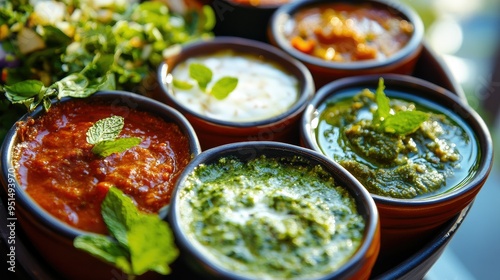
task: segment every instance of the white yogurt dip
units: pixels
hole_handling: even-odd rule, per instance
[[[200,63],[211,69],[213,76],[206,89],[210,89],[216,81],[223,77],[230,76],[238,79],[237,87],[226,98],[219,100],[210,94],[203,91],[196,85],[187,90],[174,87],[174,96],[177,101],[191,110],[214,119],[235,122],[247,122],[263,120],[283,113],[295,103],[299,96],[299,83],[297,78],[283,70],[276,63],[267,61],[261,57],[249,55],[244,55],[230,51],[224,51],[213,55],[190,58],[176,66],[171,73],[174,79],[197,84],[189,75],[189,64],[194,63]]]

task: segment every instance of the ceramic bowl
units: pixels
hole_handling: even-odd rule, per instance
[[[491,169],[493,151],[491,137],[487,127],[479,115],[465,103],[455,94],[429,82],[411,76],[392,74],[372,75],[344,78],[328,84],[320,89],[308,106],[304,113],[301,125],[301,141],[302,145],[325,154],[331,159],[341,162],[349,156],[344,155],[345,147],[334,151],[325,145],[326,134],[318,132],[324,123],[319,120],[326,104],[336,104],[340,98],[354,95],[367,88],[375,92],[380,77],[384,78],[386,95],[390,98],[402,98],[416,102],[422,102],[450,117],[458,123],[462,123],[466,128],[466,134],[470,141],[462,144],[458,142],[452,144],[461,150],[461,168],[454,172],[454,176],[445,186],[430,194],[404,198],[399,198],[386,194],[375,194],[371,191],[380,213],[382,234],[382,242],[381,257],[397,257],[405,252],[419,247],[421,242],[434,233],[435,229],[455,216],[472,202],[488,177]],[[328,141],[334,145],[343,141],[347,142],[351,140],[338,140],[344,136],[344,125],[339,125],[339,137],[333,136]],[[374,171],[380,167],[367,167]],[[365,160],[370,161],[369,156],[364,155]],[[367,177],[363,179],[359,178],[363,185]],[[417,180],[424,175],[417,175]],[[367,180],[366,186],[370,185]],[[388,150],[386,154],[392,153]],[[444,159],[438,162],[443,163]]]
[[[197,2],[198,5],[208,5],[214,10],[216,22],[213,31],[216,36],[236,36],[260,41],[267,42],[267,28],[269,20],[278,7],[286,3],[292,1],[288,0],[251,1],[245,0],[219,0],[215,1],[207,0],[188,0],[192,2]]]
[[[246,141],[276,141],[292,143],[297,142],[299,138],[298,129],[298,123],[306,104],[313,96],[315,89],[311,74],[304,65],[278,49],[262,42],[234,37],[218,37],[211,40],[196,42],[183,46],[179,54],[170,57],[159,66],[158,77],[162,91],[157,99],[164,102],[180,111],[192,124],[198,136],[203,150],[224,144]],[[257,58],[261,61],[259,65],[271,63],[280,67],[280,73],[285,73],[296,80],[296,85],[291,91],[279,89],[273,90],[262,90],[251,85],[252,93],[248,96],[270,108],[277,107],[279,100],[270,102],[255,98],[250,96],[259,96],[265,92],[275,95],[281,94],[286,99],[293,95],[297,95],[296,99],[276,115],[270,115],[262,119],[242,121],[229,116],[223,118],[208,114],[189,107],[190,103],[180,102],[177,96],[174,82],[177,77],[172,74],[180,64],[199,57],[210,56],[231,50],[238,59],[250,55]],[[207,101],[215,105],[213,110],[217,113],[233,110],[234,102],[228,105],[210,97]],[[242,80],[251,81],[247,78],[242,78],[238,82],[238,86],[235,90],[251,88],[244,85]],[[242,73],[248,73],[247,68],[239,69]],[[266,74],[255,73],[254,75],[259,78]],[[230,93],[226,99],[231,99],[234,93]],[[236,104],[247,104],[244,101]],[[273,77],[270,82],[275,82]]]
[[[381,0],[359,0],[355,1],[335,0],[312,0],[310,1],[297,1],[280,7],[273,15],[269,23],[268,32],[269,39],[271,43],[305,64],[310,70],[313,75],[317,88],[321,87],[327,83],[339,78],[348,76],[385,73],[411,74],[421,52],[424,28],[421,18],[413,9],[400,2]],[[300,51],[292,45],[290,39],[294,24],[294,18],[298,12],[324,5],[331,5],[333,4],[348,4],[380,8],[381,12],[387,12],[387,15],[397,16],[413,25],[413,30],[407,43],[398,50],[382,57],[378,54],[376,58],[358,59],[344,59],[340,61],[336,59],[325,59],[326,55],[320,58],[305,48]],[[359,42],[369,46],[369,39],[358,39],[357,43],[341,43],[349,40],[349,36],[355,39],[357,35],[342,34],[334,41],[325,38],[322,46],[331,46],[331,41],[339,45],[332,49],[331,55],[351,49],[346,46],[360,46]],[[332,27],[332,31],[341,30],[337,27]],[[308,30],[312,31],[314,27],[309,27]],[[364,57],[364,55],[356,55],[356,57]],[[382,43],[388,41],[384,39]],[[341,36],[347,36],[347,39]]]
[[[104,263],[85,252],[76,249],[73,245],[74,238],[83,234],[90,234],[90,232],[78,229],[56,218],[43,209],[25,190],[26,186],[22,185],[18,180],[16,167],[13,161],[13,156],[15,145],[20,142],[18,128],[15,124],[8,133],[3,143],[1,153],[1,178],[5,193],[15,192],[15,214],[20,227],[16,226],[16,231],[19,230],[19,234],[25,234],[29,243],[33,245],[46,263],[56,271],[58,275],[67,279],[110,279],[125,276],[121,271]],[[109,105],[110,110],[133,109],[150,113],[175,124],[179,127],[182,134],[186,135],[189,149],[188,154],[190,160],[200,153],[201,149],[196,135],[190,124],[180,113],[160,102],[133,93],[118,91],[101,91],[85,99],[90,101],[99,100]],[[41,107],[23,116],[19,121],[26,121],[31,118],[35,119],[47,113]],[[146,278],[159,276],[159,274],[145,273]],[[60,101],[53,101],[63,103],[74,99],[64,98]],[[164,209],[159,211],[162,217],[167,216]],[[68,138],[68,146],[72,145]],[[61,146],[61,150],[66,148]]]
[[[233,171],[246,170],[245,167],[229,164],[230,158],[243,165],[254,166],[250,176],[238,175],[243,182],[250,182],[252,177],[257,178],[263,177],[270,168],[277,172],[276,166],[299,166],[311,168],[319,165],[326,173],[320,175],[332,178],[338,186],[348,191],[356,206],[358,214],[362,216],[365,224],[358,248],[340,267],[325,274],[301,276],[314,279],[368,279],[379,250],[379,237],[378,215],[376,207],[368,192],[347,172],[337,164],[317,152],[294,145],[269,141],[233,143],[216,147],[203,152],[190,163],[177,182],[168,216],[174,234],[181,250],[181,259],[185,259],[188,266],[202,275],[215,279],[263,279],[264,275],[256,275],[252,273],[258,273],[271,262],[273,258],[266,259],[266,264],[260,264],[257,272],[246,274],[236,269],[225,267],[218,262],[219,257],[207,252],[208,247],[198,242],[193,233],[186,224],[188,220],[197,215],[185,207],[195,202],[200,192],[209,193],[201,190],[203,185],[213,185],[213,179],[229,174]],[[199,174],[210,174],[210,183],[201,183],[192,188],[193,176],[200,168],[220,164],[221,159],[225,160],[224,167],[229,168],[221,173],[204,170]],[[238,195],[227,189],[218,196],[210,199],[214,204],[211,209],[216,211],[220,201]],[[273,163],[262,169],[254,161],[263,157],[267,160],[277,160],[277,164]],[[323,201],[332,201],[327,191],[322,190],[318,201],[313,204],[318,205]],[[272,218],[275,214],[270,210],[268,219],[270,231],[276,229],[272,225],[281,223]],[[257,244],[259,239],[240,237],[236,240],[243,240],[247,244]],[[248,200],[237,200],[242,202],[247,201],[254,201],[259,208],[262,202],[258,195]],[[249,217],[260,214],[251,214],[253,207],[246,203],[242,212],[248,212]],[[196,221],[196,228],[202,231],[209,222]],[[238,214],[240,210],[229,210],[223,214],[230,218]],[[293,197],[284,183],[281,190],[287,190],[280,194],[284,197]],[[283,210],[295,220],[300,220],[300,215],[291,211]],[[310,173],[299,168],[302,178],[306,178]],[[274,196],[267,190],[261,190],[266,198]],[[198,177],[194,175],[197,182],[204,181],[208,177]],[[251,188],[242,194],[251,193],[256,184],[251,183]],[[307,192],[298,196],[305,198],[310,197],[311,193]],[[339,216],[335,215],[336,224],[343,224]],[[288,171],[290,177],[295,179],[294,171]],[[283,246],[290,241],[281,238]],[[317,223],[310,221],[308,225],[312,227]],[[214,217],[215,225],[221,220]],[[291,272],[291,267],[287,267],[283,270]],[[278,263],[285,262],[279,260],[280,257],[275,257]],[[266,216],[267,211],[258,210]],[[280,240],[278,237],[265,239]],[[230,230],[224,234],[231,236]],[[252,255],[257,258],[259,252]],[[196,204],[198,209],[203,206]],[[325,216],[322,220],[329,220]],[[309,199],[300,199],[305,202]],[[227,224],[221,222],[220,226]],[[272,178],[282,177],[278,175]]]

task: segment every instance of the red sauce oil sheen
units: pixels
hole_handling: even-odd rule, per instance
[[[191,159],[189,141],[176,124],[167,122],[149,113],[118,106],[81,100],[73,100],[52,106],[49,112],[38,118],[29,120],[19,125],[18,132],[20,141],[15,148],[14,157],[16,164],[18,179],[21,185],[38,204],[54,216],[70,225],[83,230],[99,233],[108,233],[102,218],[100,206],[110,186],[115,186],[131,197],[142,211],[156,213],[169,202],[173,186],[178,176]],[[113,115],[123,116],[126,124],[118,137],[138,137],[142,140],[140,144],[121,153],[102,158],[93,154],[91,150],[92,146],[86,142],[86,131],[97,121]]]

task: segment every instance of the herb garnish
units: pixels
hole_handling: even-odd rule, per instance
[[[111,236],[97,234],[81,235],[75,238],[73,245],[78,248],[106,262],[114,265],[128,275],[130,280],[136,276],[141,275],[149,270],[165,275],[171,272],[169,265],[178,257],[179,252],[174,242],[173,235],[169,226],[165,221],[161,220],[159,215],[140,212],[129,197],[123,194],[121,190],[111,186],[101,206],[101,212],[103,219],[106,224]]]
[[[380,78],[378,86],[375,95],[375,100],[378,106],[373,119],[374,123],[384,132],[397,134],[403,136],[415,132],[421,125],[424,122],[429,118],[428,114],[424,112],[416,110],[410,111],[398,111],[391,115],[390,101],[384,92],[385,87],[383,78]]]
[[[211,69],[206,66],[202,64],[198,63],[191,63],[189,66],[189,73],[190,77],[196,81],[200,89],[205,92],[215,97],[216,99],[221,100],[227,97],[236,87],[238,83],[238,79],[234,77],[226,76],[221,78],[215,82],[211,89],[207,89],[208,84],[212,81],[213,73]],[[173,86],[181,89],[190,89],[194,86],[189,81],[185,81],[179,80],[174,78],[173,82]]]
[[[86,134],[86,139],[89,144],[95,144],[91,151],[95,154],[102,157],[106,157],[114,153],[120,153],[141,143],[141,139],[136,137],[117,138],[124,126],[124,118],[120,116],[113,116],[99,120],[89,128]]]

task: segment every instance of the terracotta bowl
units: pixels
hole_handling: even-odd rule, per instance
[[[444,187],[428,195],[403,198],[394,198],[394,196],[375,194],[371,191],[380,213],[382,234],[382,241],[381,258],[397,258],[406,251],[420,248],[421,242],[434,234],[437,228],[458,214],[473,201],[488,177],[492,164],[493,150],[491,137],[487,127],[479,115],[467,105],[455,94],[431,83],[411,76],[392,74],[372,75],[344,78],[330,83],[319,90],[304,113],[301,125],[301,141],[302,145],[325,154],[331,159],[341,162],[348,156],[339,157],[346,149],[342,148],[334,152],[322,144],[327,138],[317,130],[323,124],[318,120],[327,103],[334,104],[341,98],[355,95],[366,88],[374,92],[377,87],[379,78],[383,77],[385,81],[385,93],[390,98],[401,98],[415,102],[421,102],[429,107],[442,111],[458,123],[464,124],[471,141],[463,145],[466,150],[462,152],[462,168],[455,172],[455,182],[451,181]],[[341,137],[334,137],[329,139],[330,143],[337,143]],[[345,135],[342,124],[338,135]],[[380,167],[369,167],[375,169]]]
[[[66,279],[109,279],[126,276],[119,270],[91,256],[87,253],[74,248],[73,241],[77,236],[84,234],[90,234],[90,232],[78,229],[54,217],[41,207],[25,190],[26,186],[21,185],[17,178],[17,171],[13,161],[14,146],[21,141],[18,137],[18,129],[15,124],[9,131],[3,143],[1,151],[1,176],[2,184],[6,193],[15,192],[15,214],[21,226],[15,229],[23,230],[29,242],[36,248],[40,256],[62,277]],[[178,126],[183,134],[187,136],[190,156],[190,160],[200,153],[201,149],[196,134],[187,120],[177,111],[157,101],[133,93],[118,91],[102,91],[95,94],[85,100],[99,100],[109,105],[111,109],[131,108],[140,111],[146,111]],[[23,116],[19,121],[25,121],[29,118],[35,119],[47,113],[41,107]],[[156,278],[159,274],[147,273],[140,277],[145,279]],[[164,208],[159,211],[161,217],[167,216]],[[60,101],[53,101],[63,103],[73,99],[65,98]]]
[[[198,5],[208,5],[214,10],[216,22],[213,31],[216,36],[236,36],[260,41],[267,42],[267,28],[269,20],[278,7],[287,2],[291,2],[290,0],[260,1],[264,3],[258,3],[257,1],[235,0],[220,0],[216,1],[206,0],[188,0],[192,2],[197,2]]]
[[[305,276],[314,279],[368,279],[379,251],[379,234],[378,213],[375,205],[369,194],[356,179],[337,164],[315,151],[286,143],[260,141],[256,142],[234,143],[220,146],[203,152],[190,163],[177,182],[168,216],[173,231],[182,253],[181,258],[195,271],[201,275],[216,279],[258,279],[265,276],[259,275],[245,274],[238,270],[225,267],[216,260],[220,257],[215,257],[206,251],[206,247],[197,241],[186,225],[186,206],[196,200],[197,192],[189,187],[190,177],[202,166],[209,166],[219,163],[219,160],[231,158],[244,165],[263,156],[269,160],[278,160],[276,165],[272,164],[269,166],[308,166],[308,168],[319,165],[326,171],[325,176],[331,176],[338,186],[345,189],[354,200],[355,205],[365,224],[359,246],[352,256],[337,269],[321,275]],[[247,178],[265,176],[265,172],[255,166],[251,176],[240,175]],[[232,194],[230,190],[221,193],[222,198],[212,200],[216,205],[211,208],[216,211],[218,205],[217,201],[224,200],[224,194]],[[238,210],[228,210],[228,215],[232,216]],[[302,215],[289,212],[284,212],[295,217]],[[321,191],[323,197],[329,196],[326,191]],[[232,170],[241,170],[240,166],[228,169]],[[336,220],[338,224],[343,223],[337,216]],[[306,174],[310,174],[303,169],[299,169]],[[211,180],[221,175],[211,176]],[[230,174],[229,170],[221,174]],[[208,174],[205,169],[201,174]],[[189,212],[191,217],[197,215]],[[254,242],[246,240],[247,244]],[[251,212],[252,207],[246,209]],[[204,228],[201,224],[197,228]],[[266,197],[273,196],[267,193]],[[259,197],[254,199],[259,202]],[[186,192],[186,188],[192,190]],[[286,197],[290,194],[282,194]],[[258,210],[262,213],[267,211]],[[311,225],[316,223],[310,221]],[[291,175],[294,179],[296,175]],[[252,179],[242,179],[243,181]],[[203,181],[207,178],[199,180]]]
[[[172,56],[159,66],[158,79],[162,90],[157,99],[164,102],[180,111],[192,124],[198,136],[203,150],[228,143],[247,141],[277,141],[291,143],[298,142],[299,137],[298,128],[298,123],[306,104],[313,96],[315,89],[311,74],[305,66],[283,52],[267,44],[257,41],[234,37],[218,37],[211,40],[196,42],[183,46],[181,51],[176,55]],[[176,97],[173,81],[176,77],[171,74],[179,64],[191,58],[202,56],[207,56],[228,50],[234,51],[236,56],[250,55],[257,56],[265,62],[275,63],[297,80],[297,87],[298,98],[290,107],[277,115],[258,120],[244,121],[235,120],[229,117],[225,119],[215,118],[199,112],[178,101]],[[261,90],[257,88],[256,92]]]
[[[359,75],[388,73],[411,74],[417,61],[422,49],[422,43],[424,32],[424,27],[421,19],[417,13],[411,8],[402,3],[392,1],[380,0],[359,0],[355,1],[335,0],[313,0],[309,1],[297,1],[280,7],[273,15],[269,23],[268,30],[268,36],[271,43],[305,64],[309,69],[313,75],[317,89],[327,83],[343,77]],[[340,61],[336,60],[327,60],[303,51],[299,51],[297,48],[293,47],[289,38],[292,28],[295,16],[298,12],[323,5],[330,5],[332,4],[342,4],[365,5],[381,8],[382,11],[387,11],[389,15],[393,15],[397,16],[413,25],[413,32],[407,43],[397,51],[384,57],[377,56],[375,59],[351,60]],[[328,46],[331,41],[326,41]]]

